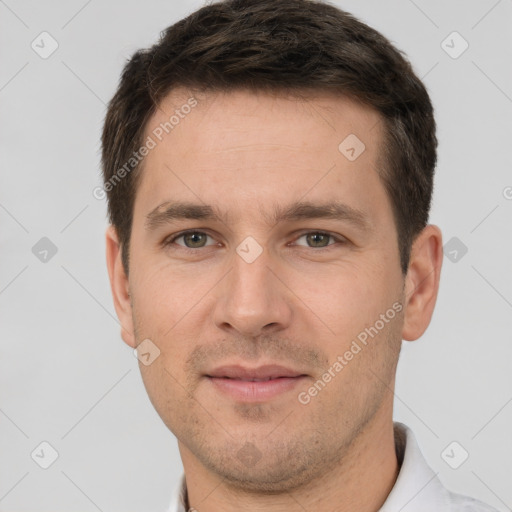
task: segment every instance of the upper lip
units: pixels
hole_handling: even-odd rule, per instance
[[[237,365],[232,365],[228,366],[221,366],[207,373],[205,376],[217,378],[229,378],[243,380],[264,379],[270,379],[282,377],[297,377],[307,375],[296,370],[278,365],[266,365],[255,368],[250,368]]]

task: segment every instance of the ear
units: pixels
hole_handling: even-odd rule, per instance
[[[406,277],[405,296],[405,306],[404,323],[402,333],[402,338],[408,341],[416,340],[422,335],[430,323],[438,293],[441,269],[443,258],[442,233],[436,225],[427,225],[417,236],[412,245],[410,261]]]
[[[122,252],[120,246],[117,234],[114,226],[110,225],[106,231],[106,255],[107,265],[114,305],[118,317],[121,325],[121,336],[125,343],[131,347],[135,348],[135,338],[133,328],[133,321],[129,290],[129,282],[123,267],[121,256]]]

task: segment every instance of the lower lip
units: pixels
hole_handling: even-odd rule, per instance
[[[259,402],[267,400],[289,391],[293,389],[307,377],[300,376],[298,377],[286,377],[256,382],[225,378],[207,377],[217,389],[237,400],[247,402]]]

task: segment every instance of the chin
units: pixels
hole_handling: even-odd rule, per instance
[[[280,493],[293,491],[322,476],[325,472],[330,471],[335,460],[329,461],[325,453],[318,449],[308,450],[303,443],[292,443],[288,440],[289,444],[272,445],[263,439],[257,442],[265,448],[260,451],[253,443],[237,444],[231,438],[226,446],[213,450],[211,444],[207,453],[201,450],[202,453],[195,452],[196,457],[213,473],[221,477],[226,485],[238,490],[253,493]],[[309,446],[319,446],[314,443]]]

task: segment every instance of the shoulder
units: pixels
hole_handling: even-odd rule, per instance
[[[432,511],[443,512],[498,512],[498,510],[475,498],[454,492],[447,488],[429,465],[422,453],[413,431],[407,425],[394,421],[395,447],[400,467],[399,475],[392,490],[380,512],[395,512],[403,509],[413,512],[428,512]]]
[[[498,510],[491,506],[481,501],[471,497],[464,495],[448,491],[450,504],[451,505],[450,510],[452,512],[499,512]]]

